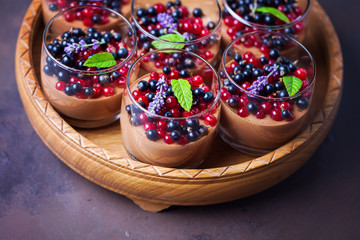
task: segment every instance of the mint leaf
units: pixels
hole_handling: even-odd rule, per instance
[[[112,54],[107,52],[100,52],[102,53],[97,53],[91,56],[85,61],[84,66],[91,67],[106,68],[111,67],[116,65],[117,63]]]
[[[273,15],[283,21],[287,23],[290,23],[290,21],[286,15],[282,12],[275,8],[271,7],[260,7],[256,9],[257,12],[268,13],[272,14]]]
[[[181,49],[184,48],[185,44],[179,43],[162,42],[158,41],[153,41],[152,44],[156,49],[173,48],[177,49]],[[161,39],[174,42],[185,42],[185,39],[181,36],[177,34],[167,34],[159,37]]]
[[[303,84],[301,80],[298,78],[294,76],[285,76],[282,78],[286,89],[289,95],[290,96],[294,95],[298,92],[302,85]]]
[[[170,81],[172,82],[171,83],[174,93],[178,100],[182,108],[187,111],[190,111],[193,101],[193,97],[190,84],[187,80],[183,79],[177,79],[179,80],[174,79]]]

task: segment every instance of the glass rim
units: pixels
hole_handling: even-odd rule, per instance
[[[293,38],[282,34],[270,31],[266,31],[260,30],[262,31],[258,31],[247,33],[237,38],[230,43],[225,49],[220,63],[226,77],[228,79],[238,88],[244,93],[260,99],[267,100],[280,101],[294,99],[301,96],[302,95],[310,88],[314,85],[317,68],[316,70],[316,64],[315,60],[309,51],[299,42]],[[310,82],[308,86],[303,89],[303,90],[298,92],[294,95],[286,97],[281,98],[277,97],[278,98],[272,98],[255,94],[254,94],[238,85],[229,74],[226,69],[226,62],[225,64],[226,55],[236,42],[242,38],[247,37],[251,35],[259,34],[260,33],[265,33],[274,34],[282,37],[286,37],[288,38],[297,45],[301,47],[307,53],[310,58],[311,62],[314,66],[314,71]]]
[[[94,75],[111,72],[122,67],[128,63],[132,59],[136,52],[137,46],[137,37],[136,32],[134,28],[128,20],[121,14],[111,9],[101,6],[91,5],[87,5],[77,6],[73,7],[60,11],[55,15],[51,19],[46,26],[44,30],[42,47],[43,47],[47,55],[61,68],[70,72],[82,73],[88,75]],[[58,60],[54,58],[54,57],[48,50],[46,46],[46,37],[50,26],[54,20],[62,15],[66,12],[81,8],[85,8],[87,7],[96,8],[100,8],[109,12],[116,15],[126,22],[128,26],[133,33],[134,41],[134,46],[131,51],[128,55],[123,61],[119,63],[114,66],[100,70],[91,70],[91,71],[76,69],[65,65]]]
[[[131,15],[137,28],[148,37],[152,39],[152,40],[169,43],[190,45],[195,43],[199,43],[209,38],[220,28],[222,19],[222,11],[219,3],[218,0],[211,0],[215,2],[219,12],[218,17],[219,17],[215,27],[206,35],[197,39],[183,42],[178,42],[161,39],[149,33],[148,31],[141,27],[141,26],[136,18],[135,13],[135,0],[132,1],[131,10]]]
[[[302,14],[295,19],[289,23],[287,23],[279,25],[269,25],[259,24],[249,21],[247,21],[231,9],[226,0],[222,0],[223,4],[225,8],[230,14],[232,17],[246,25],[251,27],[260,29],[261,30],[280,30],[294,25],[298,23],[304,19],[309,13],[310,9],[311,0],[306,0],[307,4],[305,9]]]
[[[164,49],[159,49],[151,51],[136,59],[129,69],[128,72],[126,79],[126,85],[125,90],[129,92],[129,95],[131,102],[148,115],[166,120],[173,121],[180,121],[189,119],[199,117],[207,112],[218,104],[220,103],[221,84],[221,80],[218,73],[215,69],[210,63],[200,56],[194,53],[185,50],[179,49],[166,48]],[[188,53],[193,56],[201,60],[210,67],[216,78],[216,79],[211,81],[217,81],[218,86],[217,87],[217,92],[215,96],[212,104],[204,110],[194,115],[187,117],[168,117],[156,114],[149,111],[143,107],[136,101],[131,92],[130,83],[130,79],[133,68],[139,63],[141,64],[140,60],[144,59],[145,57],[157,52],[168,51],[170,50],[174,50]]]

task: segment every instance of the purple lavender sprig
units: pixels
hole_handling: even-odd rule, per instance
[[[274,67],[272,66],[269,68],[270,72],[267,76],[261,76],[256,79],[248,89],[250,93],[255,94],[253,95],[258,95],[263,88],[268,84],[268,77],[273,76],[271,75],[276,76],[279,74],[278,67],[279,66]]]
[[[185,40],[189,37],[189,33],[185,32],[184,34],[179,33],[177,30],[178,25],[174,20],[172,16],[166,13],[160,13],[159,15],[158,13],[157,19],[161,26],[167,28],[168,28],[168,33],[174,33],[178,34],[178,35],[183,37]]]
[[[93,46],[91,47],[95,50],[98,49],[101,44],[105,44],[107,42],[101,42],[95,39],[92,39],[92,44],[87,44],[83,39],[78,42],[80,43],[71,43],[73,44],[67,43],[67,45],[64,49],[67,55],[73,55],[74,52],[77,53],[79,52],[79,50],[83,51],[87,48]]]
[[[154,98],[152,102],[149,103],[149,105],[148,109],[151,113],[155,113],[159,112],[161,108],[165,105],[165,103],[164,99],[166,98],[166,94],[165,91],[167,90],[168,86],[163,76],[162,79],[158,80],[158,81],[156,85],[158,90],[160,90],[156,93]]]

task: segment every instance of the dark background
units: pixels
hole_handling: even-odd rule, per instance
[[[187,207],[174,206],[163,212],[156,214],[145,212],[127,198],[104,189],[81,177],[57,159],[43,143],[34,131],[25,114],[17,89],[14,71],[14,57],[16,40],[21,21],[31,0],[1,0],[0,13],[0,84],[0,239],[191,239],[195,240],[228,239],[360,239],[360,225],[359,221],[360,209],[360,162],[359,151],[360,115],[359,92],[360,36],[358,16],[360,9],[360,2],[356,0],[319,0],[332,20],[340,39],[344,57],[344,80],[345,84],[341,106],[336,120],[328,136],[310,160],[296,173],[275,187],[254,196],[233,202],[209,206]]]

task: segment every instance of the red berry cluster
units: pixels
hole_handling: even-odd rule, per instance
[[[303,91],[309,84],[307,77],[307,70],[303,68],[296,68],[292,62],[283,57],[276,56],[275,60],[271,49],[270,52],[270,57],[268,53],[260,58],[256,58],[252,52],[246,52],[242,55],[235,56],[233,61],[227,65],[226,70],[230,75],[236,84],[232,83],[224,77],[223,86],[221,90],[221,99],[230,107],[237,111],[237,115],[244,118],[252,114],[258,119],[262,119],[269,115],[274,121],[283,121],[281,120],[291,121],[294,119],[293,110],[293,105],[296,104],[299,109],[305,109],[308,107],[311,90],[307,91],[300,96],[294,99],[290,99],[287,91],[282,81],[282,76],[294,76],[302,80],[302,85],[299,91]],[[258,95],[268,98],[267,99],[255,96],[249,93],[251,85],[263,76],[267,76],[267,80]],[[276,68],[276,74],[269,74]],[[284,100],[277,100],[274,98],[284,98]]]
[[[129,63],[123,66],[115,71],[103,74],[91,75],[85,73],[91,71],[96,72],[98,68],[92,67],[85,67],[84,64],[89,57],[94,54],[104,52],[108,52],[113,54],[118,64],[122,62],[121,60],[127,57],[129,51],[127,44],[121,41],[121,37],[118,33],[102,32],[97,32],[95,28],[89,28],[87,36],[81,29],[74,29],[63,33],[61,39],[56,39],[51,43],[47,45],[47,48],[54,58],[63,64],[74,69],[83,70],[79,74],[74,71],[68,71],[58,66],[58,63],[55,63],[52,58],[48,56],[46,59],[47,64],[43,68],[44,73],[50,76],[56,76],[58,81],[55,86],[58,91],[63,91],[70,96],[74,96],[79,99],[93,98],[97,98],[101,96],[109,97],[116,93],[116,87],[123,88],[125,87],[126,75],[129,68]],[[91,39],[98,39],[95,37],[102,38],[106,38],[107,43],[101,44],[95,49],[93,46],[87,47],[83,50],[79,47],[78,51],[74,51],[69,55],[65,49],[71,37],[77,44],[82,40],[86,39],[87,44],[91,44]]]
[[[171,70],[169,74],[154,72],[150,72],[148,79],[142,80],[138,83],[138,89],[132,91],[133,98],[144,108],[149,110],[149,103],[154,101],[154,97],[160,90],[156,86],[159,79],[164,79],[169,87],[165,90],[166,97],[163,106],[155,113],[169,118],[187,117],[190,120],[181,120],[171,121],[152,116],[147,114],[135,106],[134,104],[126,106],[126,110],[130,117],[130,123],[135,126],[143,125],[147,138],[153,141],[161,139],[168,144],[176,142],[181,145],[193,142],[208,134],[208,127],[213,127],[217,125],[217,119],[214,115],[215,109],[209,111],[197,118],[190,117],[207,109],[212,105],[214,98],[208,86],[203,83],[203,78],[199,75],[185,78],[190,84],[193,91],[193,106],[190,111],[185,111],[180,105],[172,90],[170,79],[179,78],[179,70]],[[201,126],[201,123],[206,124]]]
[[[71,22],[75,20],[81,20],[86,27],[91,27],[95,24],[105,24],[109,22],[109,18],[110,11],[94,7],[95,8],[91,8],[86,8],[78,9],[72,12],[69,11],[64,13],[64,17],[66,21]],[[67,0],[48,0],[49,4],[50,2],[49,8],[51,11],[60,10],[64,10],[67,8],[79,6],[79,1]],[[112,5],[110,1],[107,5],[103,1],[97,0],[93,0],[95,1],[90,1],[84,2],[88,5],[101,6],[112,8],[116,11],[120,12],[120,7],[130,2],[127,0],[117,0],[112,2],[117,2]]]
[[[187,6],[177,5],[170,2],[166,6],[160,3],[158,3],[147,9],[139,9],[137,12],[137,21],[140,23],[141,27],[154,36],[159,37],[168,33],[167,28],[162,26],[157,20],[157,15],[161,13],[166,13],[172,16],[178,20],[178,24],[177,31],[182,34],[187,33],[189,34],[189,39],[194,40],[208,35],[215,27],[215,23],[211,22],[204,24],[202,19],[203,15],[202,11],[199,9],[195,9],[193,13],[189,13]],[[210,61],[214,56],[214,52],[208,49],[212,46],[210,38],[200,43],[185,47],[186,50],[196,53],[205,59]],[[138,29],[139,43],[139,48],[143,50],[140,54],[141,56],[150,51],[152,47],[150,43],[154,40],[144,37],[146,36]]]

